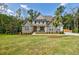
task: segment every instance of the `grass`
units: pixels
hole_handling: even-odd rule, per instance
[[[75,54],[75,55],[79,54],[79,36],[58,36],[54,35],[48,36],[41,36],[37,35],[39,36],[25,35],[0,35],[0,54],[3,55],[53,55],[51,54],[56,55],[67,54],[65,55],[69,54],[67,55]]]

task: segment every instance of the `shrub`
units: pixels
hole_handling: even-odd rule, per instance
[[[73,32],[78,33],[78,28],[74,28],[73,31]]]

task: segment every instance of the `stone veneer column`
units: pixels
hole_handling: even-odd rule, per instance
[[[44,29],[45,31],[46,33],[47,31],[47,27],[46,25]]]
[[[37,32],[39,32],[40,28],[41,27],[37,26]]]

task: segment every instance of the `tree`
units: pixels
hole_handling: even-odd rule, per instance
[[[31,23],[32,21],[33,20],[40,15],[40,12],[35,11],[31,9],[29,11],[28,9],[29,18],[28,18]]]
[[[73,28],[74,26],[73,31],[74,32],[78,32],[79,30],[78,26],[79,28],[79,8],[73,8],[72,11],[73,19],[74,23],[72,24],[74,24]]]
[[[79,7],[77,10],[77,23],[78,33],[79,31]]]
[[[0,14],[0,33],[9,34],[15,34],[19,32],[21,32],[21,26],[23,22],[23,20],[19,19],[18,19],[14,16],[12,16],[4,14]]]
[[[62,24],[62,14],[64,11],[65,7],[63,6],[59,6],[56,11],[55,14],[55,18],[53,24],[57,27],[61,22]]]
[[[79,32],[79,8],[76,8],[75,12],[76,11],[75,13],[74,20],[74,30],[77,30],[74,32]]]
[[[2,12],[6,11],[4,12],[7,12],[8,5],[4,3],[0,3],[0,7],[1,5],[0,9],[3,10]]]
[[[4,3],[0,3],[0,8],[2,11]]]
[[[71,14],[65,14],[63,17],[63,22],[65,30],[66,29],[73,29],[73,15]]]
[[[7,10],[8,6],[7,4],[3,4],[5,12]]]
[[[21,8],[18,8],[16,11],[16,17],[20,18],[21,16]]]

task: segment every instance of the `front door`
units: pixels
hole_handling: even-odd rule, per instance
[[[44,32],[44,27],[40,27],[40,32]]]
[[[35,25],[33,28],[33,32],[37,32],[37,27]]]

